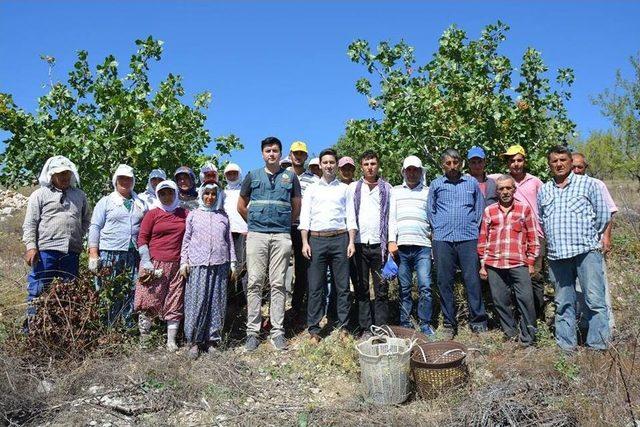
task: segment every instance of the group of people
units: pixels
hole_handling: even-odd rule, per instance
[[[464,159],[456,149],[445,149],[440,158],[443,174],[427,184],[421,159],[412,155],[402,161],[402,185],[392,186],[380,176],[380,157],[373,151],[365,151],[358,160],[362,178],[355,180],[356,162],[327,148],[309,163],[306,143],[294,141],[284,162],[281,140],[270,136],[260,143],[264,167],[249,171],[243,179],[240,167],[232,162],[224,169],[224,190],[215,165],[209,162],[200,169],[200,187],[191,168],[179,167],[170,181],[163,170],[152,170],[144,194],[136,195],[134,169],[120,164],[112,176],[113,192],[100,200],[91,213],[74,164],[63,156],[49,158],[40,176],[41,187],[30,196],[24,227],[27,262],[33,267],[28,279],[28,302],[37,297],[54,277],[75,278],[84,235],[88,231],[89,269],[97,273],[96,286],[100,288],[106,276],[128,275],[131,286],[123,289],[120,300],[112,302],[107,321],[122,319],[130,323],[135,310],[142,342],[146,341],[154,318],[167,322],[167,349],[177,350],[176,335],[181,324],[191,358],[220,343],[225,317],[228,287],[242,291],[246,298],[246,351],[258,349],[264,327],[262,312],[265,288],[269,290],[269,341],[276,350],[286,350],[285,321],[287,278],[293,276],[290,317],[294,324],[305,324],[313,344],[322,341],[321,322],[326,315],[342,339],[352,333],[349,323],[357,323],[356,333],[368,338],[372,326],[389,324],[389,279],[381,273],[388,265],[397,265],[400,326],[417,328],[431,339],[452,339],[458,332],[454,287],[456,271],[461,270],[469,309],[469,327],[478,334],[487,331],[487,317],[482,290],[488,280],[492,303],[505,336],[526,346],[534,344],[537,320],[544,317],[545,271],[555,287],[555,332],[558,345],[567,352],[576,350],[578,320],[586,324],[586,346],[604,350],[609,343],[613,320],[603,254],[611,247],[611,216],[617,210],[603,182],[585,175],[587,164],[584,156],[559,145],[547,154],[552,179],[546,183],[526,172],[526,151],[517,144],[503,153],[508,173],[489,175],[485,172],[485,151],[475,146],[466,153],[468,173],[463,173]],[[431,267],[435,267],[443,322],[435,333]],[[414,274],[417,282],[417,305],[413,298]],[[28,317],[35,313],[29,305]]]

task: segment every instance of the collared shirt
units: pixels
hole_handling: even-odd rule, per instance
[[[88,238],[89,248],[97,247],[101,250],[120,251],[128,251],[132,242],[136,242],[142,220],[148,209],[146,203],[136,196],[132,200],[131,208],[128,210],[124,203],[124,198],[116,192],[112,193],[100,199],[93,210]]]
[[[330,231],[346,229],[349,230],[357,230],[353,203],[347,203],[347,196],[348,186],[336,179],[327,184],[324,178],[308,187],[302,200],[302,204],[299,229],[313,231]]]
[[[478,242],[478,254],[482,263],[495,268],[506,269],[525,265],[532,266],[539,253],[539,243],[537,235],[537,226],[531,210],[527,205],[514,200],[512,205],[507,212],[503,211],[499,203],[495,203],[485,208],[482,220]]]
[[[598,179],[591,177],[601,190],[605,203],[608,207],[609,211],[612,215],[619,211],[614,201],[611,196],[605,183]]]
[[[240,194],[240,189],[232,189],[226,188],[224,192],[226,196],[224,202],[224,208],[229,218],[231,232],[236,233],[246,233],[248,230],[247,224],[240,214],[238,212],[237,207],[238,201]]]
[[[228,217],[222,211],[204,211],[200,209],[196,209],[188,214],[185,226],[185,232],[182,240],[181,259],[181,264],[187,264],[191,266],[206,266],[219,265],[231,261],[236,261],[235,250]]]
[[[406,183],[392,188],[390,197],[389,220],[389,241],[398,243],[396,245],[411,245],[427,247],[431,247],[431,230],[427,216],[427,204],[429,192],[429,188],[421,183],[412,189],[408,187]]]
[[[433,231],[433,240],[440,241],[456,242],[478,239],[479,227],[484,208],[484,198],[476,180],[469,175],[464,174],[456,181],[452,181],[445,176],[438,177],[432,181],[429,188],[427,213],[428,219]]]
[[[355,239],[355,243],[376,244],[380,244],[380,232],[381,204],[379,185],[377,185],[372,189],[364,182],[361,187],[360,200],[355,202],[355,196],[357,181],[348,184],[348,204],[353,205],[355,213],[355,207],[354,203],[359,203],[359,217],[357,218],[358,228]]]
[[[494,203],[498,202],[497,185],[495,179],[490,177],[485,174],[483,182],[478,181],[479,186],[482,194],[483,194],[485,206],[488,206]]]
[[[538,195],[538,205],[540,218],[547,240],[548,258],[552,260],[565,259],[600,248],[600,238],[611,216],[600,190],[595,181],[587,176],[575,175],[572,171],[567,178],[567,183],[564,188],[559,188],[554,179],[544,184]]]
[[[297,175],[300,183],[301,193],[302,197],[304,197],[304,194],[307,188],[311,185],[318,182],[320,179],[318,176],[307,170],[305,170],[301,175]]]
[[[539,239],[544,237],[543,229],[541,226],[538,209],[537,199],[537,195],[543,185],[542,181],[538,178],[528,173],[526,173],[524,177],[520,182],[516,182],[516,191],[514,195],[515,200],[525,204],[530,207],[538,224],[537,230]],[[488,177],[495,179],[501,176],[501,174],[492,174]]]
[[[80,189],[72,187],[62,191],[50,185],[36,190],[29,197],[23,228],[23,240],[27,249],[54,250],[66,253],[72,252],[80,253],[83,247],[82,240],[89,227],[91,215],[85,193]]]

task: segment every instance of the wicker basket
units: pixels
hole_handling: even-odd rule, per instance
[[[421,344],[430,342],[426,335],[414,329],[398,326],[385,325],[378,328],[376,328],[374,333],[377,335],[385,335],[390,337],[403,338],[407,339],[416,340],[416,344]]]
[[[410,365],[418,395],[424,399],[432,399],[450,387],[460,386],[468,382],[469,372],[465,361],[467,350],[465,346],[453,341],[441,341],[416,345],[412,353]]]

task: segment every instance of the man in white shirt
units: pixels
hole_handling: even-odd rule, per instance
[[[247,281],[245,259],[245,244],[246,236],[248,231],[247,224],[238,212],[237,207],[242,181],[242,172],[240,166],[234,163],[229,163],[224,170],[224,176],[227,184],[224,191],[225,193],[224,208],[228,216],[233,239],[237,262],[237,270],[232,280],[234,296],[244,296],[246,293]],[[240,283],[242,287],[240,290]]]
[[[355,252],[354,240],[357,228],[353,203],[347,203],[348,186],[336,178],[338,157],[333,149],[324,149],[320,155],[320,163],[323,175],[319,182],[308,187],[303,198],[299,229],[301,230],[303,244],[302,253],[310,262],[308,273],[309,289],[307,313],[307,323],[312,342],[316,344],[320,342],[320,322],[324,314],[324,289],[327,283],[326,268],[331,265],[337,292],[337,308],[338,320],[341,330],[341,339],[349,335],[345,328],[348,322],[350,306],[349,295],[349,259]]]
[[[379,157],[373,150],[366,150],[360,158],[360,163],[363,177],[349,185],[349,203],[353,205],[358,230],[355,237],[355,267],[357,271],[354,287],[358,306],[358,323],[364,337],[370,336],[369,330],[372,324],[383,325],[388,324],[388,283],[381,277],[381,271],[387,256],[387,246],[389,211],[389,204],[391,185],[378,176],[379,168]],[[373,314],[370,297],[370,275],[372,279],[375,296],[375,301]]]

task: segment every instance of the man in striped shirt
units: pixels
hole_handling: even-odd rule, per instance
[[[433,231],[432,241],[435,258],[442,310],[444,318],[443,338],[450,339],[456,334],[457,324],[453,289],[456,266],[461,268],[466,289],[469,312],[469,324],[473,332],[484,332],[488,329],[484,304],[482,300],[479,272],[479,261],[477,255],[477,242],[480,222],[484,208],[484,197],[475,178],[460,173],[462,163],[460,154],[455,149],[448,149],[440,156],[444,175],[433,180],[430,185],[427,209],[427,215]]]
[[[478,254],[480,258],[480,277],[489,281],[492,296],[503,332],[510,339],[518,339],[518,327],[513,315],[511,293],[515,294],[519,316],[520,342],[524,345],[531,345],[535,337],[535,313],[531,276],[534,272],[534,263],[539,251],[536,221],[531,210],[526,204],[513,200],[516,187],[515,180],[509,175],[504,175],[496,180],[499,202],[486,207],[483,216],[478,243]]]
[[[423,168],[421,160],[415,156],[408,156],[403,163],[402,173],[404,180],[403,184],[394,187],[391,192],[389,211],[389,236],[388,250],[399,261],[398,274],[400,289],[400,326],[412,328],[411,317],[413,306],[412,291],[413,273],[416,273],[418,285],[418,303],[417,312],[421,331],[428,336],[434,335],[430,322],[432,315],[431,280],[431,245],[430,236],[431,232],[427,218],[427,201],[429,189],[423,182]]]
[[[558,146],[551,150],[548,156],[548,162],[553,176],[552,180],[544,184],[537,197],[541,224],[547,237],[549,263],[555,282],[555,300],[556,306],[555,325],[556,341],[563,350],[571,352],[577,347],[576,320],[576,278],[581,282],[589,315],[586,345],[594,349],[607,349],[610,336],[609,322],[605,299],[605,282],[601,244],[601,237],[610,219],[610,212],[596,183],[589,177],[572,173],[572,155],[566,147]]]

